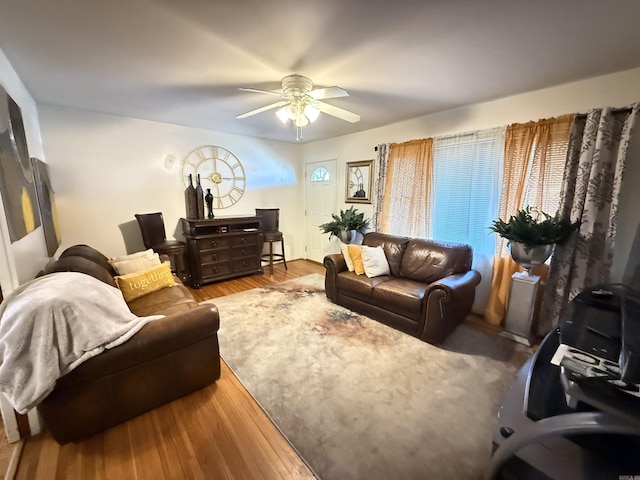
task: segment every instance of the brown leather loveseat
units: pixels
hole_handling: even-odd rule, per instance
[[[471,268],[473,255],[470,245],[431,241],[372,232],[364,235],[363,245],[382,248],[390,269],[390,274],[370,278],[364,274],[359,275],[348,270],[343,254],[332,254],[325,257],[324,262],[326,269],[325,283],[326,295],[332,302],[361,313],[429,343],[435,344],[443,341],[464,319],[471,309],[474,300],[475,288],[480,281],[480,274]]]
[[[57,381],[55,388],[38,406],[45,424],[59,443],[79,440],[213,383],[221,376],[218,339],[219,315],[215,305],[199,306],[189,291],[178,279],[174,278],[177,285],[161,289],[128,302],[129,309],[139,317],[161,314],[166,316],[146,324],[126,342],[86,361]],[[45,274],[69,271],[85,273],[113,286],[115,271],[101,252],[87,245],[76,245],[65,250],[57,261],[46,267]]]

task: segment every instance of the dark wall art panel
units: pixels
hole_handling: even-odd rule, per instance
[[[48,165],[44,162],[36,158],[31,158],[34,174],[37,197],[47,249],[49,257],[53,257],[61,242],[61,238],[53,190],[50,179],[48,169]]]
[[[28,154],[26,138],[22,115],[20,108],[1,86],[0,88],[0,192],[2,196],[10,237],[12,243],[22,238],[40,225],[40,219],[38,211],[32,164]]]

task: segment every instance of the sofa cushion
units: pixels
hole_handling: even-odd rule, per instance
[[[68,248],[61,253],[60,258],[61,259],[68,256],[83,257],[103,267],[111,276],[115,276],[116,272],[110,264],[107,257],[99,251],[88,245],[82,244],[78,244]]]
[[[137,298],[155,291],[176,285],[176,283],[171,272],[169,263],[162,263],[161,265],[141,272],[115,277],[116,282],[122,293],[126,301],[129,302]]]
[[[352,297],[358,298],[363,301],[370,302],[373,294],[374,288],[380,284],[388,280],[391,277],[385,276],[370,278],[364,275],[358,275],[354,272],[345,271],[338,274],[337,277],[337,285],[340,292]]]
[[[83,256],[67,255],[60,258],[56,261],[46,266],[44,273],[48,274],[56,272],[77,272],[89,275],[111,286],[118,287],[109,271],[99,264]]]
[[[371,278],[383,275],[390,275],[390,268],[383,249],[381,246],[373,247],[364,245],[361,247],[362,261],[366,275]]]
[[[427,283],[431,283],[447,276],[468,271],[471,267],[472,253],[471,247],[465,244],[445,243],[422,239],[413,239],[408,242],[401,264],[400,276],[409,279]]]
[[[398,314],[416,321],[420,319],[422,304],[428,285],[424,283],[417,281],[400,278],[395,278],[387,277],[389,280],[377,285],[373,292],[372,300],[374,305],[381,307]]]
[[[374,232],[368,232],[363,239],[363,245],[374,246],[372,247],[380,246],[382,247],[389,265],[392,276],[400,276],[400,268],[405,249],[410,239],[410,238]]]
[[[132,300],[128,304],[131,311],[138,316],[146,316],[158,314],[170,315],[198,307],[198,304],[186,287],[176,281],[176,285],[170,288],[163,288]]]

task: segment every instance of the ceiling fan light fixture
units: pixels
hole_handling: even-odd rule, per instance
[[[281,108],[276,111],[276,115],[280,120],[283,124],[286,124],[289,119],[289,107],[288,105]]]
[[[308,119],[305,115],[303,110],[301,111],[300,111],[295,120],[295,123],[296,127],[303,127],[309,124],[309,120]]]
[[[309,122],[313,123],[318,119],[320,112],[320,110],[315,107],[315,106],[311,104],[307,104],[304,109],[304,113],[307,118],[308,118]]]

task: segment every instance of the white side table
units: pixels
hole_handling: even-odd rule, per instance
[[[531,330],[535,312],[538,288],[540,281],[540,276],[534,275],[530,275],[525,272],[515,272],[511,278],[511,282],[509,300],[505,321],[505,329],[499,335],[510,339],[528,346],[532,346],[531,335]]]

